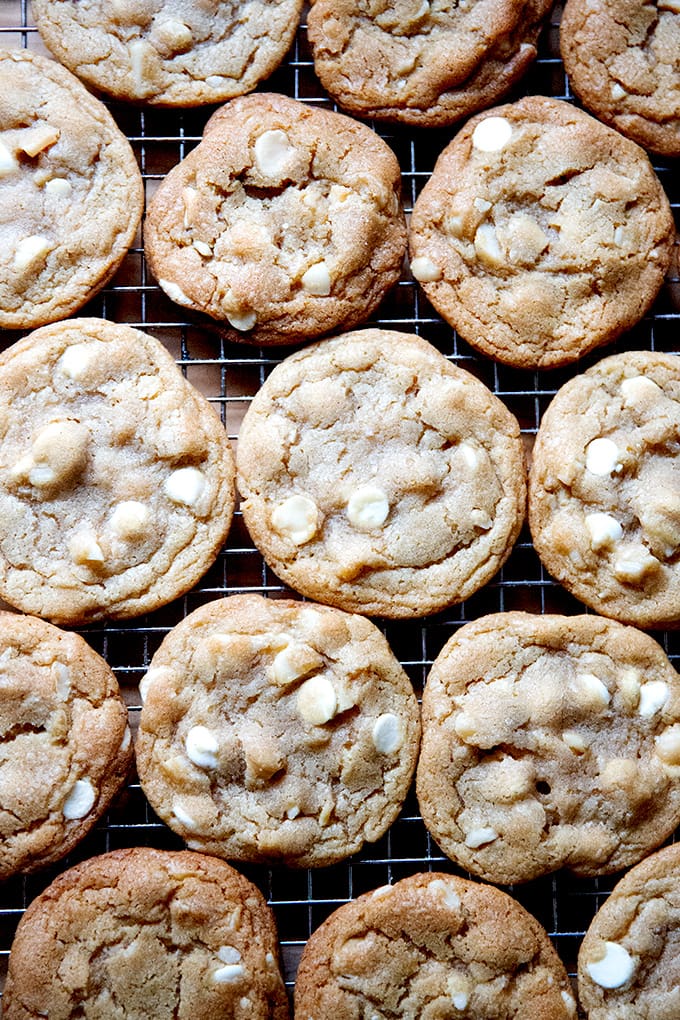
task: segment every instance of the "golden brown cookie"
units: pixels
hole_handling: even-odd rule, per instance
[[[113,672],[79,635],[64,632],[39,619],[6,612],[0,612],[0,747],[0,880],[44,866],[63,857],[92,829],[124,782],[133,756],[126,711]]]
[[[226,863],[195,853],[136,848],[121,850],[92,858],[61,874],[29,907],[22,918],[12,946],[3,1003],[4,1020],[33,1020],[37,1017],[68,1020],[76,1015],[121,1020],[128,1018],[175,1020],[179,1017],[229,1018],[233,1020],[287,1020],[289,1015],[285,991],[278,965],[278,949],[275,922],[259,890]]]
[[[390,1020],[441,1020],[457,1017],[503,1020],[574,1020],[577,1011],[566,973],[544,930],[529,913],[503,891],[447,874],[418,874],[368,893],[337,909],[311,936],[301,958],[295,989],[295,1020],[315,1018]]]
[[[97,619],[135,616],[165,604],[192,587],[214,561],[229,529],[234,503],[234,463],[226,431],[205,398],[183,377],[167,350],[151,336],[129,327],[97,319],[74,319],[41,328],[6,350],[0,358],[0,597],[23,611],[73,625]]]
[[[294,866],[327,865],[343,859],[381,837],[398,815],[414,773],[420,735],[419,708],[411,685],[379,630],[366,619],[321,606],[245,594],[213,602],[190,614],[163,641],[140,685],[144,699],[137,745],[137,765],[142,786],[155,811],[195,849],[239,861],[281,861]]]
[[[307,596],[352,611],[391,617],[414,617],[429,614],[468,597],[492,577],[508,556],[523,522],[525,493],[524,458],[518,423],[501,402],[476,378],[453,365],[430,344],[414,335],[371,329],[342,335],[301,350],[276,367],[253,400],[241,427],[237,459],[243,515],[251,536],[269,564],[284,581]]]
[[[395,155],[374,131],[353,119],[279,95],[260,94],[235,100],[218,110],[207,124],[202,142],[165,178],[148,207],[145,232],[146,258],[162,289],[177,303],[225,323],[229,339],[268,344],[300,342],[340,328],[349,328],[369,316],[401,273],[407,233],[400,201],[400,171]]]
[[[0,50],[0,222],[2,230],[0,253],[0,328],[30,328],[74,314],[113,276],[133,241],[142,213],[144,198],[142,179],[132,149],[104,105],[92,96],[71,73],[53,61],[25,50]]]
[[[434,306],[468,343],[487,355],[521,368],[547,368],[572,362],[595,347],[608,343],[635,324],[653,304],[670,263],[676,231],[669,202],[644,150],[567,102],[534,95],[473,117],[440,155],[433,173],[416,202],[410,225],[411,270]]]
[[[436,658],[423,693],[423,742],[418,767],[417,792],[423,820],[443,851],[463,868],[493,883],[508,884],[530,880],[565,866],[582,876],[606,874],[634,864],[671,834],[680,822],[680,775],[677,766],[680,737],[680,679],[657,642],[640,631],[594,615],[568,617],[509,612],[485,616],[459,629]]]

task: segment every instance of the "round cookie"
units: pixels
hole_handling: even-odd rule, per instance
[[[133,241],[143,211],[144,193],[141,175],[130,145],[103,104],[93,97],[72,74],[52,61],[25,50],[0,50],[0,171],[0,328],[31,328],[66,317],[79,309],[112,278]]]
[[[365,619],[325,607],[245,595],[212,602],[186,617],[164,640],[140,686],[144,699],[136,750],[140,782],[154,809],[192,848],[234,860],[284,863],[303,867],[327,865],[343,859],[381,837],[398,815],[414,773],[420,733],[419,709],[411,684],[376,627]]]
[[[568,0],[561,19],[560,42],[563,60],[573,89],[587,108],[604,121],[645,147],[667,156],[680,156],[680,3],[676,0],[660,0],[653,4],[638,0]]]
[[[118,99],[140,101],[147,104],[183,107],[222,102],[250,91],[279,65],[293,41],[301,14],[302,0],[239,0],[229,3],[213,0],[96,0],[33,0],[32,11],[43,40],[56,57],[89,85]]]
[[[307,596],[353,611],[390,617],[418,617],[467,598],[493,576],[509,554],[523,521],[525,494],[524,456],[517,420],[481,382],[449,362],[432,346],[415,335],[371,329],[338,336],[297,352],[276,367],[253,400],[242,424],[237,455],[238,478],[245,524],[270,566],[284,581]]]
[[[626,874],[616,886],[591,923],[581,946],[578,961],[578,983],[580,1000],[589,1020],[624,1020],[634,1017],[667,1020],[680,1015],[680,986],[677,977],[680,960],[677,934],[680,923],[680,845],[674,844],[653,854]]]
[[[369,0],[339,4],[334,0],[314,0],[308,18],[308,34],[312,47],[315,70],[326,90],[344,107],[356,115],[425,126],[445,126],[499,100],[526,71],[536,57],[536,43],[543,21],[551,6],[550,0],[474,0],[465,4],[432,4],[409,0],[390,5]]]
[[[493,883],[506,884],[527,881],[566,866],[583,877],[606,874],[634,864],[671,834],[680,821],[680,678],[655,640],[633,628],[592,615],[570,617],[512,612],[489,615],[461,628],[446,644],[432,665],[423,696],[423,737],[416,788],[424,822],[443,851],[463,868]]]
[[[218,110],[207,124],[202,142],[165,178],[148,207],[145,231],[146,258],[161,287],[173,301],[226,323],[228,339],[267,344],[296,342],[355,324],[368,317],[400,275],[406,244],[406,226],[400,202],[400,169],[394,154],[374,131],[350,118],[279,95],[260,94],[237,99]]]
[[[72,625],[97,619],[133,616],[157,608],[189,589],[212,564],[229,528],[234,504],[234,463],[226,431],[204,397],[183,377],[169,353],[157,340],[137,330],[98,319],[76,319],[43,327],[0,354],[0,597],[21,610]]]
[[[577,1014],[567,975],[544,929],[528,912],[503,891],[447,874],[417,874],[364,895],[339,908],[312,934],[302,954],[295,987],[295,1020],[332,1017],[341,1020],[365,1017],[377,1020],[433,1020],[457,1016],[503,1020],[572,1020]]]
[[[127,714],[113,672],[79,635],[63,632],[42,620],[0,611],[0,660],[3,669],[0,690],[0,880],[47,865],[66,855],[93,827],[123,784],[133,757]]]
[[[226,863],[191,852],[169,852],[146,848],[124,849],[90,859],[60,875],[29,907],[20,922],[11,950],[7,983],[3,998],[4,1020],[23,1020],[46,1015],[52,1020],[68,1020],[75,1015],[122,1020],[127,1017],[173,1020],[177,1017],[228,1017],[234,1020],[287,1020],[289,1015],[284,985],[279,970],[275,922],[259,890]]]
[[[669,202],[644,150],[566,102],[534,95],[481,114],[469,121],[440,155],[432,175],[415,203],[410,229],[411,271],[436,309],[473,346],[489,356],[521,368],[547,368],[572,362],[593,348],[609,342],[636,323],[652,305],[670,265],[675,229]]]
[[[643,627],[677,627],[680,621],[680,464],[677,454],[677,439],[680,426],[680,360],[676,356],[642,351],[611,356],[565,384],[558,392],[543,417],[535,442],[529,489],[529,521],[535,548],[548,571],[584,603],[606,616]]]

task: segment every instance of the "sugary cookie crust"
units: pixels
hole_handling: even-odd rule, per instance
[[[5,351],[0,359],[0,596],[19,609],[71,625],[96,619],[133,616],[165,604],[191,587],[212,563],[229,529],[234,502],[234,462],[225,430],[205,399],[183,377],[161,343],[138,330],[97,319],[77,319],[44,327]]]
[[[379,631],[368,621],[330,608],[251,595],[219,600],[191,614],[163,641],[141,686],[144,698],[137,744],[137,763],[142,786],[156,812],[194,848],[235,860],[280,861],[296,866],[328,865],[342,859],[382,836],[399,812],[414,771],[420,736],[419,710],[412,686]]]
[[[628,137],[653,151],[669,156],[680,156],[680,3],[676,0],[660,0],[657,4],[640,0],[569,0],[562,15],[560,33],[561,54],[573,89],[593,113]]]
[[[25,50],[0,50],[0,224],[2,235],[0,250],[0,328],[30,328],[68,316],[84,305],[114,274],[133,241],[141,217],[144,199],[142,179],[131,147],[102,103],[89,94],[76,78],[54,62]]]
[[[279,65],[295,36],[303,0],[121,0],[33,0],[32,10],[42,38],[54,55],[87,83],[119,99],[141,101],[153,105],[186,106],[221,102],[252,90]]]
[[[524,368],[547,368],[571,362],[598,345],[610,342],[640,319],[655,299],[670,263],[676,229],[668,201],[643,149],[566,102],[533,96],[473,117],[439,157],[432,176],[416,201],[410,228],[411,270],[438,311],[469,343],[491,357]]]
[[[424,822],[442,849],[466,870],[500,885],[526,881],[566,866],[583,877],[609,873],[634,864],[669,835],[680,821],[680,679],[657,642],[639,631],[592,615],[569,617],[512,612],[491,615],[464,626],[447,642],[431,669],[423,696],[423,743],[418,768],[417,791]]]
[[[680,361],[676,356],[651,352],[631,352],[608,357],[561,388],[543,417],[535,443],[529,493],[529,520],[535,548],[549,571],[577,597],[603,615],[644,627],[676,627],[680,622],[680,468],[677,451],[680,422]]]
[[[579,998],[590,1020],[622,1020],[634,1017],[638,1020],[660,1020],[677,1016],[680,1010],[680,989],[677,978],[679,960],[677,932],[680,926],[680,846],[675,844],[657,852],[628,872],[615,888],[593,919],[581,946],[578,961]]]
[[[370,1017],[375,1020],[431,1020],[452,1017],[540,1020],[573,1020],[577,1012],[566,972],[546,934],[537,921],[503,891],[446,874],[418,874],[366,894],[336,910],[309,938],[301,959],[295,987],[295,1020]]]
[[[29,907],[21,921],[11,951],[8,977],[3,999],[4,1020],[29,1020],[49,1016],[50,1020],[71,1020],[76,1016],[100,1017],[112,1020],[152,1016],[157,1020],[173,1020],[178,1017],[228,1017],[234,1020],[287,1020],[289,1015],[284,985],[278,969],[278,946],[274,921],[259,890],[226,863],[191,852],[171,852],[136,847],[92,858],[62,874]]]
[[[462,4],[443,0],[403,0],[387,5],[380,0],[338,4],[335,0],[314,0],[308,18],[308,33],[313,51],[315,69],[325,88],[344,107],[357,115],[426,126],[444,126],[498,101],[526,71],[536,56],[536,43],[542,21],[552,5],[546,0],[471,0]]]
[[[225,322],[229,339],[269,344],[297,342],[352,325],[367,317],[401,273],[407,233],[400,203],[400,169],[393,152],[371,129],[349,118],[278,95],[260,94],[235,100],[218,110],[207,124],[201,144],[166,177],[148,207],[145,233],[146,255],[154,275],[171,300]]]
[[[374,329],[341,335],[294,354],[274,370],[251,404],[241,428],[237,459],[243,517],[256,545],[280,578],[305,595],[349,610],[391,617],[421,616],[468,597],[496,572],[509,554],[523,521],[525,490],[523,453],[517,421],[480,381],[450,363],[430,344],[413,335]]]
[[[3,612],[0,616],[0,666],[3,674],[0,689],[0,880],[50,864],[67,854],[95,824],[123,783],[133,756],[126,711],[114,675],[105,662],[76,634],[65,633],[39,619]]]

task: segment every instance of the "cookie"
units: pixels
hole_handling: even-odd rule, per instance
[[[74,1016],[171,1020],[178,1017],[228,1017],[237,1020],[287,1020],[289,1015],[283,982],[279,970],[275,922],[259,890],[226,863],[195,853],[138,848],[121,850],[90,859],[63,873],[29,906],[20,923],[11,950],[7,983],[3,998],[4,1020],[22,1020],[47,1015],[52,1020],[66,1020]]]
[[[400,169],[391,149],[368,127],[339,114],[278,95],[259,94],[235,100],[218,110],[207,124],[202,142],[165,178],[148,207],[145,232],[146,258],[161,287],[173,301],[223,322],[229,339],[264,344],[293,343],[351,326],[368,317],[400,275],[406,243],[405,219],[400,203]]]
[[[470,120],[441,154],[432,175],[415,203],[410,230],[411,271],[438,312],[474,347],[493,358],[521,368],[547,368],[572,362],[593,348],[609,342],[636,323],[652,305],[670,264],[675,232],[670,205],[643,149],[564,101],[534,96],[483,113]]]
[[[0,661],[3,667],[0,688],[0,731],[3,739],[0,760],[0,880],[47,865],[66,855],[94,826],[122,785],[133,757],[126,711],[113,672],[79,635],[63,632],[42,620],[0,611]]]
[[[157,608],[188,590],[213,563],[229,529],[234,503],[234,464],[225,430],[206,400],[182,375],[161,343],[137,330],[90,317],[52,324],[32,333],[0,355],[0,597],[16,608],[66,624],[79,624],[96,619],[129,617]]]
[[[295,987],[295,1020],[332,1017],[343,1020],[365,1017],[374,1020],[435,1020],[457,1016],[531,1020],[573,1020],[577,1011],[566,972],[541,925],[505,892],[444,873],[416,874],[363,895],[336,910],[310,937],[301,959]]]
[[[680,622],[680,466],[677,454],[677,439],[680,428],[680,358],[667,354],[638,351],[608,357],[561,388],[546,411],[536,436],[529,488],[529,521],[535,548],[548,571],[583,602],[601,614],[643,627],[676,627]]]
[[[680,988],[677,977],[679,963],[676,931],[680,922],[680,845],[676,844],[658,851],[627,873],[616,886],[591,923],[581,946],[578,961],[578,978],[579,996],[589,1020],[621,1020],[634,1017],[673,1018],[680,1013]]]
[[[646,148],[667,156],[680,156],[680,3],[676,0],[659,0],[654,5],[639,0],[568,0],[561,19],[560,44],[563,60],[573,89],[587,108],[603,121]]]
[[[635,863],[672,833],[680,821],[680,679],[661,648],[652,638],[633,628],[595,616],[536,615],[514,612],[485,616],[461,628],[446,644],[432,665],[423,696],[423,744],[418,766],[417,791],[423,820],[443,851],[466,870],[493,883],[508,884],[530,880],[565,866],[582,876],[604,875]]]
[[[55,56],[89,85],[117,99],[141,101],[147,104],[183,107],[222,102],[250,91],[279,65],[293,41],[302,8],[302,0],[242,0],[227,4],[214,0],[154,0],[153,4],[136,0],[56,0],[33,0],[32,11],[43,41]]]
[[[339,4],[333,0],[313,0],[307,24],[316,72],[326,90],[345,108],[356,115],[423,126],[445,126],[497,102],[527,70],[536,56],[536,43],[543,21],[552,6],[551,0],[478,0],[469,3],[432,5],[412,0],[389,6],[368,0]]]
[[[250,405],[241,428],[237,457],[238,478],[244,520],[254,541],[273,570],[289,585],[309,597],[348,610],[389,617],[418,617],[467,598],[493,576],[509,554],[523,521],[525,492],[524,458],[518,423],[501,402],[477,379],[452,364],[427,342],[414,335],[371,329],[342,335],[297,352],[275,368]]]
[[[52,61],[25,50],[0,50],[0,169],[0,216],[3,240],[0,256],[0,328],[27,329],[60,319],[76,312],[111,279],[132,244],[141,218],[144,199],[142,179],[132,149],[103,104],[93,97],[72,74]]]
[[[141,685],[144,701],[137,744],[137,762],[141,785],[156,812],[195,849],[231,859],[314,867],[341,860],[381,837],[398,815],[414,772],[420,733],[419,710],[411,684],[376,627],[364,618],[321,606],[244,594],[213,602],[190,614],[163,641]]]

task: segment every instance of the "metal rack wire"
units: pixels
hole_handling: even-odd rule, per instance
[[[148,273],[139,237],[113,281],[84,311],[145,329],[166,344],[187,376],[217,406],[233,442],[248,403],[274,365],[291,351],[226,344],[214,331],[182,319],[182,310],[167,299]],[[362,892],[422,870],[455,870],[426,832],[413,793],[388,835],[345,863],[312,872],[250,866],[240,868],[261,888],[277,916],[287,982],[292,985],[301,950],[310,933],[333,909]],[[519,419],[528,447],[550,398],[565,381],[614,350],[643,349],[680,353],[680,282],[675,271],[649,315],[614,346],[585,357],[578,365],[549,372],[522,371],[497,364],[474,353],[437,315],[407,273],[379,308],[372,324],[419,333],[492,389]],[[214,566],[193,591],[164,609],[129,622],[86,628],[83,635],[114,669],[121,683],[134,727],[140,706],[137,685],[161,640],[175,623],[207,600],[246,591],[275,595],[288,591],[262,561],[237,513],[228,541]],[[579,612],[584,609],[544,572],[525,529],[506,565],[491,583],[463,604],[424,620],[382,625],[394,651],[420,693],[433,659],[451,634],[464,623],[486,613],[516,609],[538,612]],[[155,817],[134,777],[114,807],[79,848],[57,867],[0,885],[0,990],[4,982],[8,952],[16,925],[25,907],[61,870],[87,857],[125,846],[179,847],[182,843]],[[580,880],[562,872],[511,890],[547,929],[566,965],[573,974],[580,937],[616,879]],[[136,150],[148,197],[165,174],[198,143],[210,110],[166,111],[111,103],[110,110]],[[437,156],[454,131],[372,125],[394,150],[402,166],[403,198],[407,213],[432,170]],[[261,88],[289,95],[308,103],[333,107],[315,77],[303,23],[285,63]],[[540,38],[539,59],[514,95],[538,93],[572,100],[558,47],[560,4]],[[45,51],[33,25],[28,0],[0,0],[0,46]],[[680,174],[671,161],[653,160],[680,224]],[[657,634],[677,668],[680,661],[680,635]],[[20,336],[8,332],[0,341],[4,347]]]

